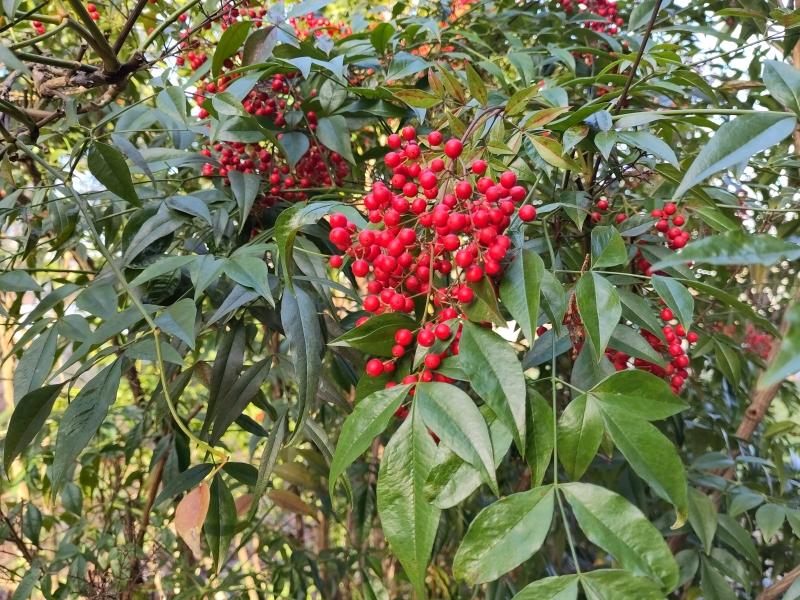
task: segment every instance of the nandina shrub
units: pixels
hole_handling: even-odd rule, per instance
[[[800,90],[792,12],[779,5],[740,11],[720,2],[682,6],[604,2],[399,2],[384,8],[315,2],[268,6],[252,2],[32,3],[4,2],[0,147],[0,289],[4,474],[0,529],[6,552],[1,582],[23,597],[208,597],[751,598],[795,597],[798,585],[796,420],[798,355],[797,124]],[[709,30],[737,47],[709,53]]]

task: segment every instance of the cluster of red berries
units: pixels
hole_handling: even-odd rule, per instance
[[[93,3],[86,3],[86,9],[89,14],[92,20],[97,21],[100,19],[100,15],[95,4]]]
[[[315,16],[312,12],[300,18],[293,17],[288,20],[293,29],[298,39],[304,40],[311,36],[320,37],[325,34],[329,35],[332,38],[337,38],[341,39],[352,35],[352,29],[343,20],[335,24],[325,17]]]
[[[771,335],[759,329],[749,322],[746,326],[744,346],[762,359],[766,360],[769,356],[771,352],[774,339]]]
[[[611,349],[606,350],[606,355],[612,363],[617,371],[633,368],[644,370],[649,372],[668,381],[674,393],[679,393],[689,375],[688,369],[690,362],[687,350],[698,341],[698,334],[691,331],[687,332],[681,323],[673,325],[674,315],[671,309],[663,308],[659,314],[660,319],[665,322],[662,331],[665,342],[649,331],[641,330],[641,334],[654,350],[669,357],[669,362],[665,368],[640,358],[632,358],[624,352]]]
[[[591,220],[596,223],[602,219],[603,213],[609,210],[612,206],[608,198],[604,196],[602,196],[597,199],[596,206],[597,210],[591,212],[590,215]],[[622,223],[627,219],[627,215],[621,212],[614,215],[614,222],[618,224]]]
[[[36,20],[35,20],[31,23],[34,30],[37,35],[41,35],[45,33],[46,31],[45,25],[40,21]]]
[[[677,206],[671,202],[664,205],[663,209],[655,209],[651,212],[651,216],[659,219],[654,228],[660,233],[666,236],[669,248],[675,250],[682,248],[686,245],[691,238],[691,234],[681,228],[686,224],[685,218],[677,212]]]
[[[601,18],[597,20],[584,21],[583,26],[594,31],[612,34],[618,33],[624,21],[618,14],[617,4],[615,0],[581,0],[576,2],[576,0],[560,0],[561,7],[568,15],[574,12],[583,13],[589,13],[597,16]]]
[[[354,275],[364,280],[365,295],[362,301],[364,310],[375,315],[388,311],[411,313],[418,307],[414,300],[423,300],[425,325],[416,332],[416,344],[428,349],[435,341],[449,338],[453,332],[445,322],[461,316],[463,306],[473,302],[474,291],[471,285],[499,274],[512,241],[504,233],[516,213],[522,221],[532,221],[537,211],[531,204],[522,204],[527,196],[526,188],[517,184],[516,175],[509,170],[499,174],[496,181],[486,176],[488,164],[480,158],[463,159],[464,146],[460,139],[445,140],[439,131],[433,131],[423,140],[418,139],[416,130],[409,126],[387,138],[388,151],[383,160],[392,174],[387,182],[377,181],[363,200],[369,222],[380,227],[360,229],[341,214],[331,215],[329,240],[352,261],[351,268]],[[374,376],[393,368],[393,360],[402,356],[412,340],[402,333],[393,351],[394,359],[388,361],[370,360],[367,372]],[[434,370],[443,356],[425,359],[427,370]],[[344,265],[343,255],[333,255],[329,261],[334,268]]]

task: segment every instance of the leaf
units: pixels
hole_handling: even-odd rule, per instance
[[[165,501],[194,488],[200,484],[213,469],[213,465],[209,463],[202,463],[190,467],[173,478],[167,481],[162,490],[156,498],[153,504],[154,507],[159,505]]]
[[[111,192],[128,202],[136,206],[142,206],[136,192],[128,166],[122,153],[114,147],[100,142],[95,141],[90,145],[87,157],[87,165],[91,174]]]
[[[548,485],[502,498],[481,511],[470,524],[454,558],[453,571],[456,578],[464,580],[471,585],[493,581],[530,558],[542,545],[550,528],[554,506],[554,488]]]
[[[592,268],[603,268],[628,263],[628,253],[624,242],[618,230],[612,226],[597,226],[592,229],[591,240]]]
[[[537,86],[532,86],[530,87],[520,89],[511,96],[506,104],[505,111],[507,115],[512,116],[522,113],[526,107],[531,98],[537,94],[539,90]]]
[[[310,147],[310,143],[307,136],[303,133],[299,132],[283,132],[280,141],[280,145],[288,161],[290,167],[293,168],[306,153]]]
[[[606,427],[613,441],[628,461],[632,469],[649,484],[656,494],[673,504],[677,512],[674,528],[681,526],[688,516],[688,495],[685,469],[672,442],[651,424],[622,410],[604,405],[601,409]]]
[[[444,444],[460,457],[481,471],[492,488],[496,492],[496,483],[491,440],[485,420],[471,398],[458,388],[450,384],[434,382],[417,384],[414,403],[425,424],[441,439]]]
[[[788,327],[780,343],[780,347],[767,369],[760,377],[757,384],[759,389],[765,389],[780,382],[790,376],[800,371],[800,302],[795,301],[792,305],[787,308],[784,318]]]
[[[761,564],[761,560],[752,539],[750,532],[746,530],[734,519],[728,515],[724,514],[718,514],[718,520],[717,539],[726,544],[736,551],[739,555],[750,561],[755,568],[760,568]]]
[[[659,158],[668,162],[677,168],[680,167],[677,157],[673,149],[663,140],[648,131],[637,131],[633,132],[617,132],[619,141],[640,149]]]
[[[639,332],[626,325],[619,324],[615,329],[609,342],[609,347],[613,349],[621,351],[635,358],[639,358],[660,366],[665,367],[666,363],[662,355],[651,346]]]
[[[579,479],[589,466],[596,455],[602,439],[604,429],[601,415],[596,404],[584,394],[579,396],[569,404],[560,417],[558,423],[557,439],[558,449],[558,459],[572,479]]]
[[[772,539],[782,527],[786,513],[784,507],[774,504],[766,503],[759,507],[755,515],[756,523],[763,536],[765,543],[771,543]]]
[[[174,271],[188,265],[199,258],[191,254],[190,256],[167,256],[149,265],[138,275],[130,282],[130,286],[139,286],[161,276]]]
[[[542,274],[541,293],[542,308],[548,316],[555,331],[560,334],[562,330],[562,321],[567,309],[567,294],[562,285],[550,271],[545,270]]]
[[[736,600],[737,594],[733,591],[723,575],[710,565],[709,561],[701,560],[701,584],[704,600]]]
[[[231,493],[220,474],[215,474],[210,487],[210,500],[204,526],[207,542],[210,548],[215,568],[217,573],[225,562],[236,527],[237,519],[235,502]]]
[[[307,515],[317,520],[317,511],[296,494],[290,491],[284,490],[272,489],[268,494],[269,499],[276,505],[288,511],[301,515]]]
[[[783,113],[760,112],[762,113],[745,114],[723,124],[711,139],[701,150],[685,174],[680,184],[673,195],[674,199],[680,198],[686,191],[718,172],[748,161],[750,157],[771,147],[791,134],[796,124],[796,118]]]
[[[241,285],[252,289],[274,306],[275,302],[273,297],[269,280],[269,274],[266,262],[262,259],[255,256],[239,255],[226,260],[224,264],[224,270],[227,276]]]
[[[464,322],[459,343],[459,365],[466,374],[473,389],[485,401],[500,420],[512,433],[520,453],[524,453],[525,443],[525,422],[526,398],[525,381],[521,364],[508,342],[492,331],[469,322]]]
[[[224,31],[217,44],[213,57],[211,70],[214,77],[218,76],[223,66],[225,61],[236,53],[245,41],[248,36],[251,24],[251,21],[239,21],[232,24]]]
[[[581,581],[588,600],[634,599],[639,600],[663,600],[664,596],[659,588],[651,579],[634,575],[629,572],[622,570],[603,569],[587,573],[581,576]]]
[[[339,476],[343,474],[349,465],[369,448],[375,438],[385,430],[395,412],[400,406],[406,397],[411,385],[399,385],[377,391],[362,399],[343,423],[332,461],[330,466],[329,487],[331,495]]]
[[[281,320],[293,359],[293,363],[298,386],[298,408],[295,428],[290,441],[294,440],[302,431],[309,410],[316,396],[322,365],[321,356],[324,348],[318,314],[314,300],[301,286],[296,285],[293,292],[285,290],[281,302]]]
[[[636,31],[648,23],[656,6],[657,0],[645,0],[634,5],[628,21],[628,27],[630,31]],[[671,0],[660,0],[659,11],[662,10],[671,4]]]
[[[41,291],[41,287],[32,276],[25,271],[21,270],[11,270],[0,274],[0,291],[5,292]]]
[[[43,385],[54,363],[58,334],[55,327],[51,327],[42,333],[22,352],[13,375],[14,403],[18,402],[20,398]]]
[[[409,416],[391,438],[384,451],[381,461],[377,484],[377,508],[384,534],[393,553],[398,558],[419,598],[426,598],[425,581],[428,561],[430,557],[440,516],[440,510],[427,502],[424,497],[423,486],[435,461],[436,447],[424,424],[415,401]]]
[[[694,310],[694,298],[684,286],[673,278],[656,275],[651,276],[651,282],[655,290],[673,312],[684,327],[688,330],[692,322]]]
[[[246,220],[249,215],[260,188],[261,180],[259,176],[234,170],[231,170],[228,174],[232,192],[237,203],[240,218],[239,231],[241,232]]]
[[[354,165],[355,161],[352,151],[350,139],[350,132],[345,117],[340,115],[333,115],[318,119],[316,134],[320,143],[342,156],[346,160]]]
[[[500,297],[503,304],[516,321],[529,343],[533,344],[535,330],[538,319],[540,299],[540,291],[544,269],[544,264],[540,256],[535,252],[529,249],[522,249],[506,270],[500,285]]]
[[[171,234],[180,227],[181,222],[173,216],[165,205],[162,205],[155,214],[154,214],[141,225],[129,243],[122,257],[122,265],[126,266],[132,262],[137,256],[149,248],[158,240]]]
[[[398,99],[411,107],[420,108],[430,108],[442,103],[442,99],[430,93],[420,89],[414,88],[401,88],[393,91],[393,95]]]
[[[216,444],[234,421],[241,415],[243,411],[259,391],[261,385],[271,370],[272,358],[267,357],[247,368],[225,394],[215,415],[209,439],[212,444]]]
[[[201,218],[211,225],[212,223],[212,218],[206,203],[198,197],[189,195],[182,195],[169,198],[164,203],[171,209]]]
[[[610,553],[624,568],[645,576],[657,578],[668,593],[677,586],[679,573],[678,565],[659,531],[650,523],[642,512],[620,495],[597,485],[581,483],[560,484],[560,489],[572,509],[579,526],[590,541]]]
[[[51,484],[54,492],[58,490],[64,482],[69,468],[94,435],[106,417],[109,408],[115,401],[121,377],[121,361],[117,360],[101,371],[81,389],[65,411],[60,421],[55,445],[53,463],[51,469]]]
[[[269,480],[276,463],[278,455],[283,446],[286,430],[287,411],[284,409],[280,411],[270,432],[268,439],[261,456],[256,483],[253,494],[253,502],[250,511],[254,511],[267,488]]]
[[[531,481],[533,486],[541,485],[552,458],[555,440],[553,423],[554,417],[551,406],[540,394],[531,388],[527,389],[530,421],[527,427],[527,444],[525,452],[525,459],[531,470]]]
[[[613,374],[592,388],[589,393],[601,404],[615,408],[634,417],[650,420],[660,420],[687,409],[688,405],[672,392],[668,383],[652,374],[639,370],[625,370]]]
[[[33,566],[25,574],[20,581],[13,593],[9,598],[9,600],[28,600],[33,592],[36,588],[36,584],[42,582],[42,570],[37,566]]]
[[[474,69],[470,63],[466,62],[465,66],[468,88],[472,97],[477,100],[481,106],[486,106],[488,102],[488,93],[485,85],[479,73]]]
[[[471,321],[476,322],[490,322],[502,327],[508,325],[500,313],[497,301],[497,297],[493,285],[486,275],[482,279],[475,283],[468,284],[474,293],[474,298],[471,303],[463,307],[464,312]]]
[[[195,349],[195,330],[196,306],[193,300],[185,297],[169,307],[158,316],[155,321],[157,326],[162,330],[168,334],[176,337],[185,343],[191,348]]]
[[[395,344],[394,335],[398,329],[405,328],[412,330],[416,329],[415,321],[410,317],[404,314],[395,312],[388,312],[369,318],[366,322],[354,327],[328,344],[330,346],[350,347],[371,355],[387,357],[392,357],[391,350]]]
[[[60,392],[62,384],[38,387],[24,395],[17,402],[8,424],[3,448],[4,468],[8,475],[14,459],[21,454],[37,435],[45,423]]]
[[[763,69],[762,78],[770,94],[779,102],[787,108],[797,114],[800,114],[800,71],[791,65],[781,61],[772,60],[762,61]]]
[[[513,597],[512,600],[577,600],[578,596],[578,589],[579,575],[564,575],[562,576],[548,577],[534,582],[528,585]]]
[[[613,332],[621,316],[621,306],[618,294],[612,284],[598,273],[590,272],[581,276],[575,289],[578,310],[596,358],[602,356]]]
[[[381,22],[374,28],[370,34],[370,41],[375,49],[381,54],[385,52],[388,44],[395,32],[394,27],[389,23],[385,22]]]
[[[717,526],[717,513],[714,504],[709,496],[692,487],[688,494],[689,521],[693,529],[703,545],[706,555],[710,554]]]
[[[556,139],[542,136],[530,135],[527,137],[536,151],[543,160],[550,165],[560,169],[569,169],[580,170],[572,160],[564,157],[564,150],[560,143]]]
[[[760,264],[769,266],[784,260],[795,260],[800,257],[800,245],[765,234],[751,234],[740,231],[706,237],[690,243],[679,253],[662,259],[652,266],[653,271],[669,266],[690,262],[720,265]]]
[[[191,550],[196,559],[202,558],[202,551],[200,533],[208,511],[210,502],[210,492],[206,482],[202,482],[184,497],[177,506],[175,512],[174,524],[176,531]]]

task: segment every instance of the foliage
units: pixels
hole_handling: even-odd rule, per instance
[[[0,534],[16,554],[1,569],[15,597],[229,597],[417,598],[776,598],[800,576],[796,382],[800,328],[798,216],[800,77],[796,13],[771,0],[732,9],[728,3],[484,2],[364,4],[307,2],[266,7],[238,0],[37,3],[3,1],[0,176],[2,352],[6,409]]]

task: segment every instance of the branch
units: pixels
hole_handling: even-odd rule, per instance
[[[785,574],[782,578],[765,589],[757,596],[756,600],[775,600],[786,592],[789,587],[800,577],[800,564],[793,569]]]
[[[90,34],[87,41],[102,59],[105,71],[111,73],[116,72],[121,66],[116,54],[95,22],[91,17],[85,6],[81,0],[67,0],[67,1]]]
[[[129,15],[118,37],[113,46],[113,50],[115,54],[119,53],[132,30],[135,24],[149,0],[138,0],[137,4]]]

